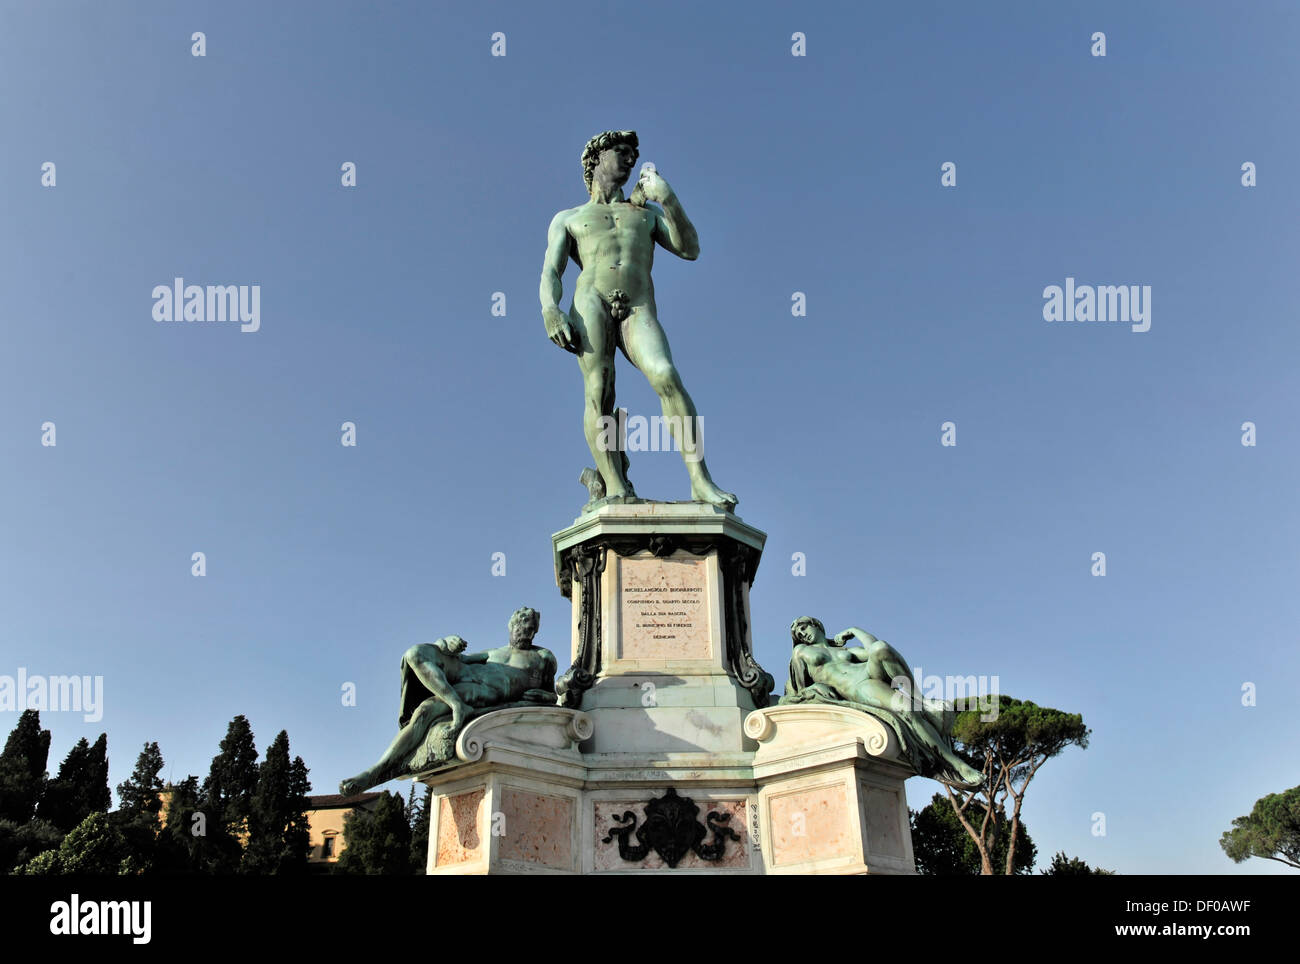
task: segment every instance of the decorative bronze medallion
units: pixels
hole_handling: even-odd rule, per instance
[[[723,857],[727,839],[740,841],[739,835],[727,825],[732,815],[709,811],[703,825],[699,822],[699,807],[689,798],[679,796],[674,788],[669,787],[663,797],[649,801],[645,806],[645,822],[638,830],[636,816],[631,810],[611,819],[624,826],[612,827],[602,842],[609,843],[617,836],[620,858],[632,862],[644,860],[653,849],[671,869],[690,851],[704,861],[717,861]],[[634,831],[639,844],[633,845],[628,841]],[[710,830],[713,835],[710,842],[704,843]]]

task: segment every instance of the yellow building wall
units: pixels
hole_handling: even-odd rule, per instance
[[[311,850],[309,854],[309,862],[319,863],[323,862],[332,863],[336,862],[344,846],[343,829],[345,818],[354,808],[331,808],[307,811],[310,834]],[[327,858],[321,853],[326,837],[332,837],[335,841],[333,854]]]

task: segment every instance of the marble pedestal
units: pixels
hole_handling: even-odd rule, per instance
[[[745,714],[767,704],[774,680],[754,661],[749,628],[749,594],[766,536],[731,513],[698,503],[644,503],[606,507],[583,517],[553,537],[557,585],[571,599],[572,668],[556,682],[563,704],[590,713],[597,730],[582,750],[589,753],[735,753],[754,749],[742,731]]]
[[[901,753],[894,732],[879,720],[864,713],[840,707],[806,704],[770,707],[751,714],[745,722],[746,732],[760,743],[752,763],[758,792],[758,823],[766,874],[915,874],[904,781],[915,773]]]
[[[914,873],[903,781],[913,773],[890,729],[870,716],[831,706],[770,706],[774,681],[753,658],[748,597],[766,536],[733,514],[698,503],[639,503],[589,512],[553,537],[557,584],[571,603],[571,668],[558,679],[559,707],[527,707],[490,713],[467,724],[457,743],[458,764],[420,775],[432,795],[429,873],[554,873],[615,874]]]

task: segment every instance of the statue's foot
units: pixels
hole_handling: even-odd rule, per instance
[[[710,479],[701,479],[692,481],[692,500],[718,506],[730,511],[738,504],[738,499],[734,494],[723,491],[719,488]]]
[[[590,501],[582,508],[584,513],[591,512],[608,505],[640,504],[643,500],[636,496],[635,492],[629,488],[625,494],[610,495],[597,500]]]
[[[340,793],[345,796],[351,796],[365,791],[373,784],[369,782],[369,772],[354,777],[342,780],[339,786]]]
[[[607,500],[616,504],[635,502],[640,501],[637,496],[631,482],[624,479],[621,485],[611,488],[607,488]]]

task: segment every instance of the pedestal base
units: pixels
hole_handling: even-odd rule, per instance
[[[639,874],[914,874],[903,781],[912,774],[890,729],[868,715],[836,707],[800,705],[751,711],[742,725],[758,750],[729,752],[583,753],[577,747],[595,738],[590,715],[564,708],[525,708],[489,714],[468,724],[456,746],[463,763],[419,777],[430,789],[431,821],[428,872],[432,874]]]
[[[915,873],[903,782],[912,773],[888,727],[864,713],[828,705],[769,706],[774,681],[753,658],[748,598],[766,536],[728,511],[707,504],[644,503],[602,506],[553,536],[557,584],[572,603],[572,667],[556,681],[561,707],[503,710],[471,721],[456,744],[462,765],[420,775],[433,796],[428,872],[618,874]]]

